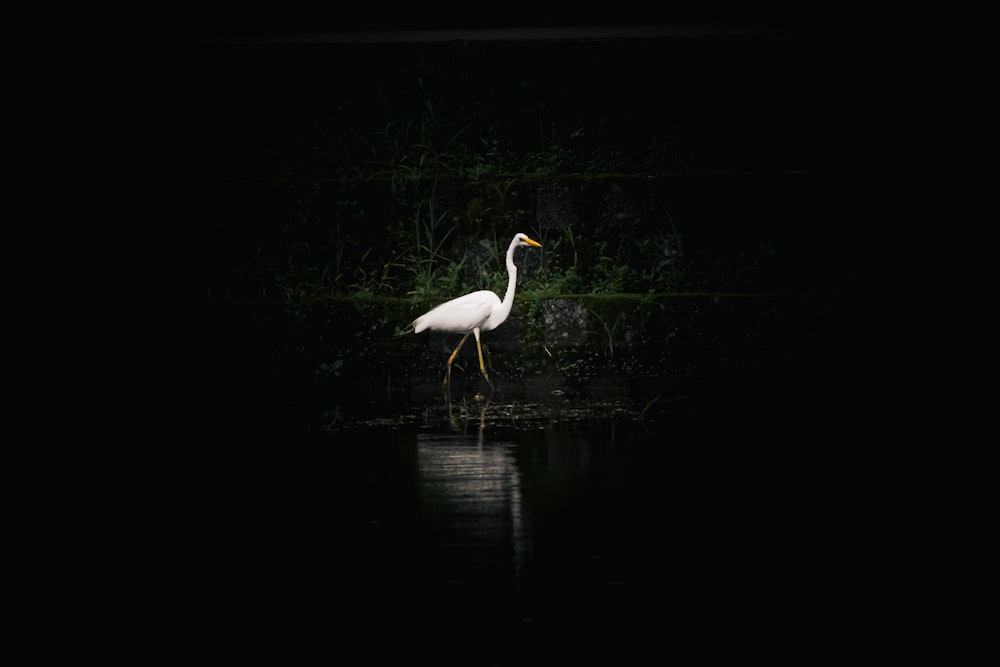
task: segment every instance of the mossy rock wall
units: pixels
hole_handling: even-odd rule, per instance
[[[488,372],[496,387],[495,402],[535,401],[557,396],[672,402],[738,399],[753,406],[786,377],[811,336],[802,321],[809,309],[775,296],[606,296],[519,298],[510,317],[501,327],[482,336]],[[462,336],[435,332],[400,333],[401,325],[419,314],[406,299],[328,300],[295,309],[247,304],[236,306],[222,319],[246,348],[229,345],[215,352],[230,363],[229,370],[243,391],[254,387],[278,406],[297,405],[301,419],[316,424],[333,409],[340,420],[416,405],[442,406],[441,385],[448,357]],[[474,340],[470,337],[456,360],[451,381],[454,401],[491,393],[479,370]]]
[[[503,206],[490,191],[496,182],[455,184],[447,194],[436,193],[394,213],[380,207],[390,196],[383,183],[365,184],[365,192],[343,192],[357,184],[329,184],[315,194],[309,214],[295,210],[304,205],[288,187],[277,183],[252,190],[246,184],[224,184],[210,195],[220,224],[211,228],[213,251],[200,297],[292,303],[328,298],[383,296],[408,297],[425,304],[485,287],[503,293],[507,280],[503,256],[514,232],[524,232],[543,244],[542,250],[518,250],[519,293],[572,294],[694,292],[798,292],[827,287],[845,239],[837,236],[822,182],[805,174],[777,176],[626,178],[619,175],[559,176],[528,181],[509,179]]]

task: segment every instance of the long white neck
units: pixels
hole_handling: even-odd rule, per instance
[[[517,246],[516,239],[509,246],[506,256],[506,265],[509,277],[507,289],[502,301],[500,311],[500,321],[505,321],[511,310],[516,287],[517,268],[514,263],[514,254]]]

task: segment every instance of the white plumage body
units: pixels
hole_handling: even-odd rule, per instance
[[[415,334],[428,329],[456,333],[467,333],[474,330],[490,331],[505,320],[491,317],[503,306],[498,295],[489,290],[481,290],[464,295],[440,305],[414,320],[413,325]]]
[[[415,319],[411,324],[414,333],[430,330],[465,334],[449,358],[444,384],[447,389],[449,383],[452,363],[470,333],[474,335],[476,339],[481,372],[492,388],[492,383],[485,368],[480,341],[480,332],[494,330],[506,320],[511,312],[516,284],[517,267],[513,263],[515,248],[524,246],[541,247],[541,245],[520,232],[513,237],[506,254],[506,266],[509,276],[507,289],[503,299],[490,290],[481,290],[464,295],[443,303]]]

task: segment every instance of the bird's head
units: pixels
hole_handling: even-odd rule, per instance
[[[515,234],[515,241],[519,247],[520,246],[542,247],[541,244],[533,240],[526,235],[522,233]]]

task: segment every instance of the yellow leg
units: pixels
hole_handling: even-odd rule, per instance
[[[477,344],[481,371],[484,377],[491,388],[491,392],[495,391],[495,387],[489,378],[485,366],[482,351],[480,340],[479,330],[475,328],[474,332]]]
[[[450,406],[450,379],[452,364],[462,346],[469,335],[467,332],[463,337],[450,356],[447,363],[447,373],[444,379],[443,384],[449,404]]]

